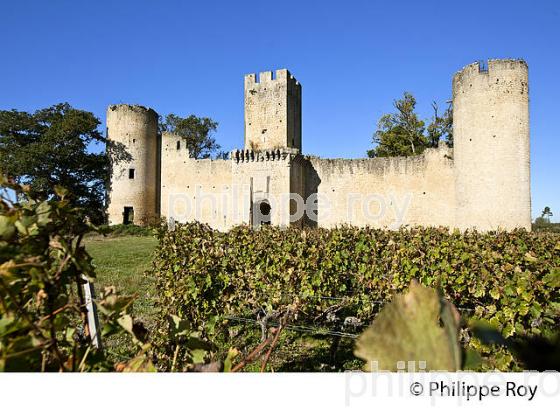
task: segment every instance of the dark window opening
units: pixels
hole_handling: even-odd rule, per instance
[[[179,150],[180,150],[180,141],[177,141],[176,144],[176,149]]]
[[[256,202],[253,207],[253,225],[255,229],[262,225],[271,225],[271,207],[268,201],[262,200],[263,201]]]
[[[129,179],[134,179],[135,177],[135,169],[131,169],[133,168],[129,169]]]
[[[134,220],[134,212],[133,207],[124,207],[123,218],[123,224],[133,224]]]
[[[259,204],[259,208],[262,216],[268,216],[270,215],[271,207],[269,203],[264,201]]]

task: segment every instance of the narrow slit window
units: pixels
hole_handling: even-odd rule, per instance
[[[131,168],[130,170],[129,168],[129,179],[134,179],[135,177],[135,169]]]
[[[176,144],[176,149],[179,150],[180,150],[180,145],[181,145],[180,141],[177,141]]]

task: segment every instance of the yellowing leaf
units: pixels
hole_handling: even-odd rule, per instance
[[[538,258],[537,258],[534,256],[529,252],[528,251],[525,255],[526,262],[527,261],[533,263],[534,263],[538,262]]]
[[[500,293],[499,289],[495,288],[492,288],[489,292],[490,296],[494,299],[498,300],[500,297]]]
[[[461,353],[458,337],[459,316],[453,305],[441,299],[436,291],[412,281],[408,293],[399,295],[379,313],[372,325],[358,338],[354,352],[357,357],[366,360],[365,370],[385,370],[394,371],[398,370],[398,362],[415,361],[417,370],[421,362],[425,362],[425,370],[457,371],[461,369]],[[443,327],[439,324],[441,319]]]

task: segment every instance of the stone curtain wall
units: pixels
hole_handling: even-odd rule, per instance
[[[162,138],[161,185],[161,215],[167,219],[172,218],[177,221],[184,222],[197,220],[210,225],[214,228],[224,230],[232,226],[233,215],[222,197],[229,195],[232,185],[232,177],[231,162],[227,160],[195,159],[190,157],[188,149],[186,149],[184,140],[179,136],[168,133],[163,133]],[[179,142],[179,149],[176,148]]]
[[[323,159],[309,156],[306,168],[306,191],[308,195],[316,191],[318,198],[318,227],[332,227],[344,224],[360,226],[385,227],[394,229],[404,225],[447,226],[454,226],[455,208],[454,193],[455,189],[452,156],[452,150],[443,146],[437,149],[428,149],[423,155],[405,158],[401,157],[350,160],[344,159]]]
[[[236,225],[253,223],[253,205],[265,200],[271,207],[270,219],[273,225],[288,226],[290,222],[289,203],[291,164],[297,154],[297,150],[289,149],[254,152],[249,150],[233,151],[227,160],[219,159],[215,160],[207,159],[198,160],[190,157],[188,151],[182,147],[177,151],[177,141],[182,142],[180,136],[164,133],[162,141],[161,206],[162,216],[167,219],[171,217],[178,222],[198,221],[209,224],[213,229],[227,230]]]

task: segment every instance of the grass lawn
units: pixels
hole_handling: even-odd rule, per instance
[[[157,239],[149,236],[126,236],[114,237],[92,236],[85,239],[86,248],[93,259],[93,263],[96,267],[97,279],[95,283],[96,293],[106,286],[114,285],[119,293],[129,295],[136,294],[137,298],[134,303],[133,315],[150,328],[155,318],[154,301],[155,296],[154,281],[145,273],[151,266],[152,256],[157,244]]]

